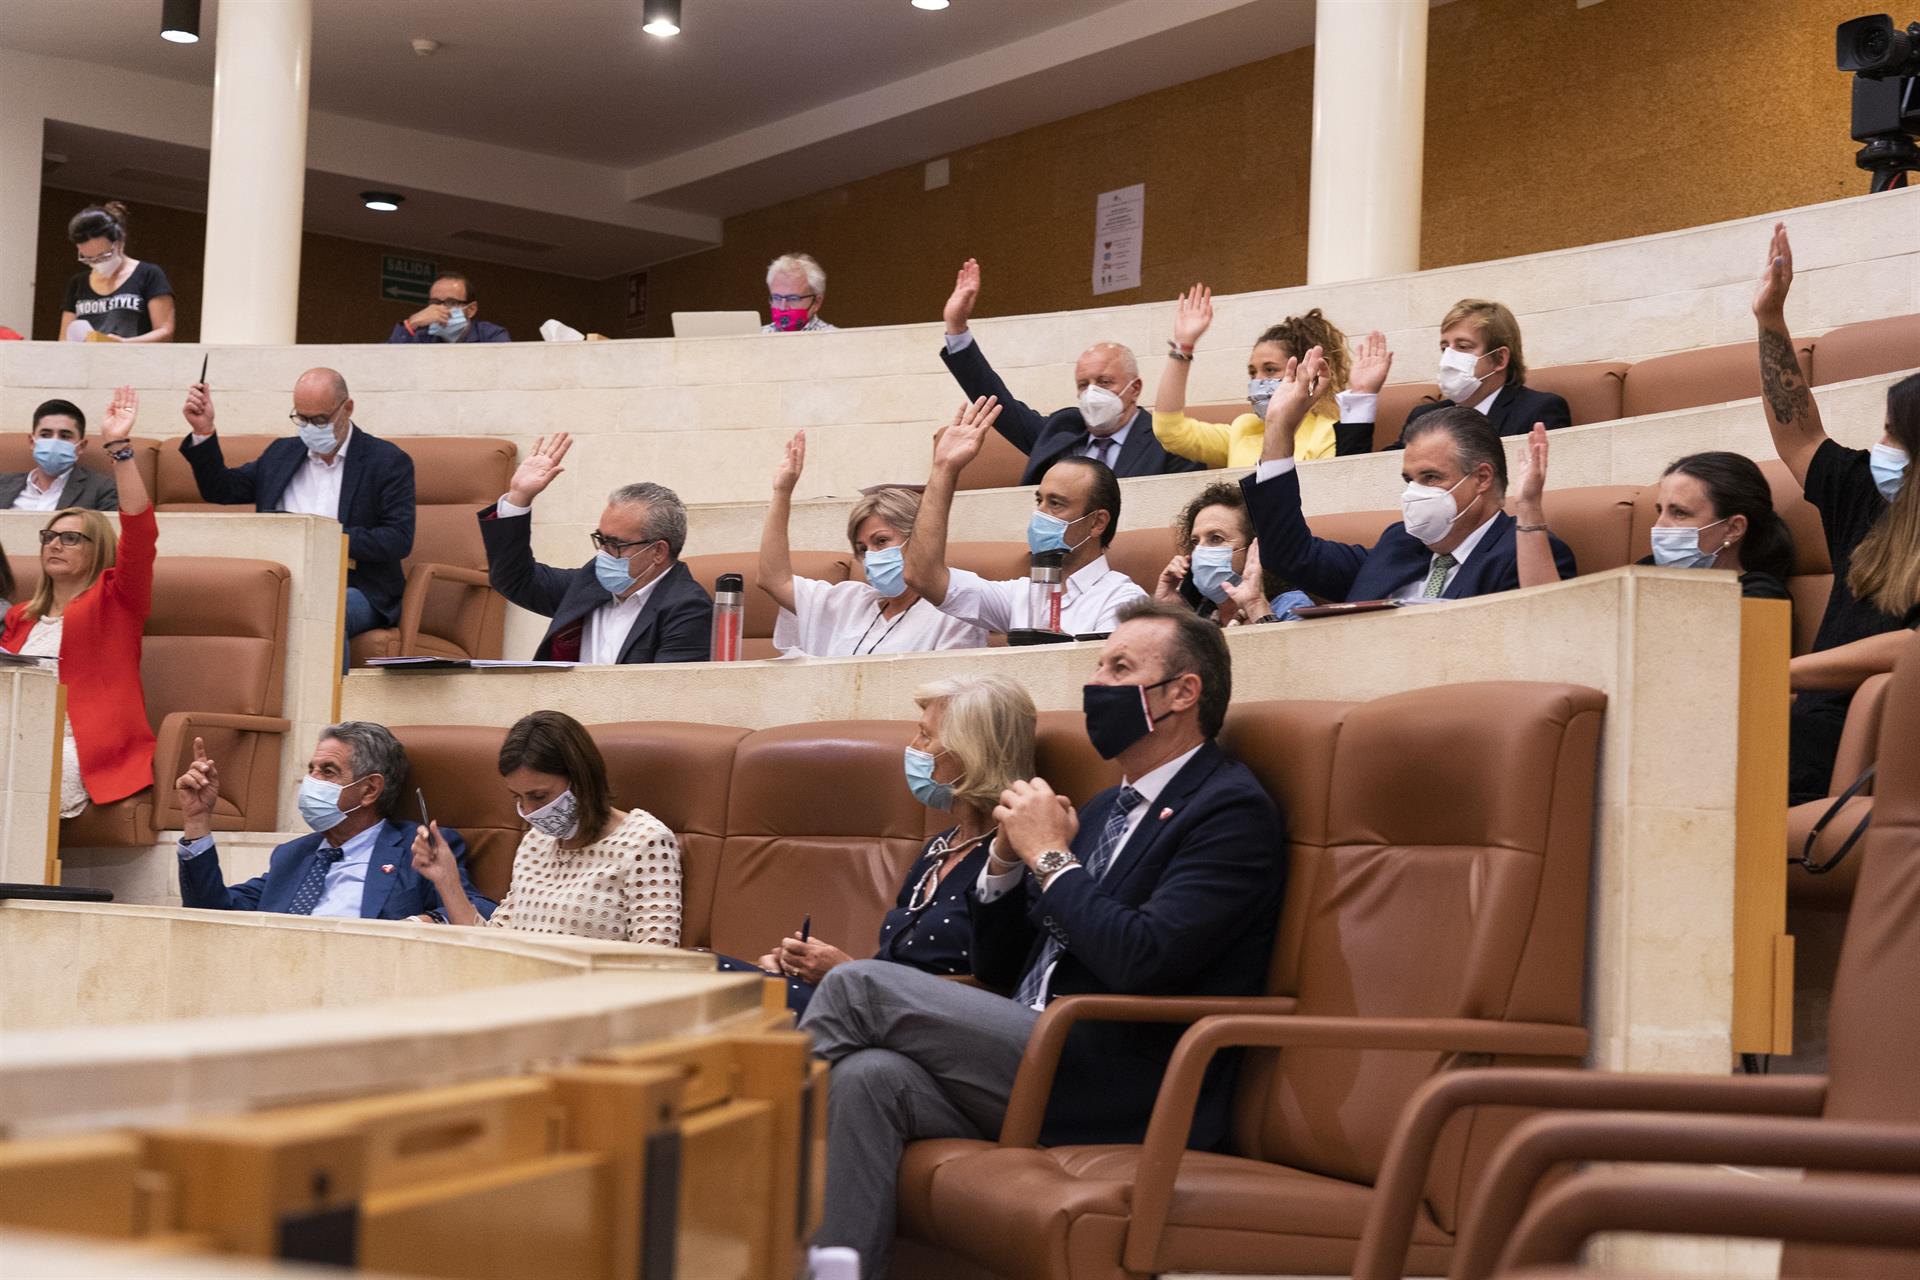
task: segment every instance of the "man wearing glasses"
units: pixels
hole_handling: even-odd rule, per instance
[[[824,322],[819,315],[826,287],[826,275],[820,264],[808,254],[788,254],[775,259],[769,266],[766,279],[769,293],[770,323],[762,327],[764,333],[835,330],[837,326]]]
[[[180,444],[205,502],[229,505],[252,504],[257,511],[310,514],[339,520],[348,538],[349,567],[345,614],[345,639],[375,628],[397,624],[404,585],[403,562],[413,546],[416,513],[414,463],[403,450],[358,428],[352,421],[353,403],[344,376],[329,368],[313,368],[302,374],[295,384],[290,422],[296,435],[273,441],[256,460],[228,468],[215,429],[215,412],[207,383],[193,383],[182,411],[192,434]]]
[[[417,344],[510,342],[512,337],[504,327],[477,318],[478,303],[468,276],[457,272],[442,273],[430,285],[428,305],[395,326],[386,341],[390,344]]]
[[[499,501],[478,514],[488,555],[491,586],[511,602],[552,621],[533,659],[603,665],[707,661],[710,656],[712,599],[679,559],[687,534],[686,506],[670,488],[642,481],[613,490],[595,531],[588,535],[597,553],[590,562],[570,570],[537,563],[530,543],[531,503],[563,470],[561,463],[571,446],[569,434],[539,438]]]

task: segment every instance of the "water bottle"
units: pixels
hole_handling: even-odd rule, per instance
[[[741,656],[745,613],[743,574],[729,573],[718,576],[715,587],[710,659],[717,662],[739,660]]]
[[[1032,554],[1029,589],[1029,627],[1034,630],[1063,634],[1062,613],[1064,598],[1064,551],[1056,550]]]

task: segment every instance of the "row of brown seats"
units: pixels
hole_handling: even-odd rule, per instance
[[[1413,1090],[1464,1052],[1493,1052],[1498,1059],[1577,1061],[1586,1046],[1581,1011],[1596,754],[1604,697],[1574,685],[1506,683],[1428,688],[1360,703],[1293,701],[1235,704],[1222,743],[1248,764],[1288,813],[1292,873],[1266,999],[1247,1006],[1312,1018],[1364,1019],[1340,1046],[1261,1053],[1241,1072],[1235,1153],[1187,1158],[1163,1250],[1152,1269],[1317,1273],[1349,1266],[1394,1119]],[[815,936],[862,955],[924,838],[938,824],[895,783],[912,721],[801,724],[753,732],[705,725],[626,723],[591,728],[608,762],[616,805],[645,807],[681,836],[684,875],[682,944],[755,957],[811,914]],[[1061,1221],[1117,1264],[1131,1186],[1147,1167],[1138,1148],[1039,1151],[1025,1144],[922,1143],[910,1152],[901,1191],[903,1231],[924,1241],[980,1255],[1002,1275],[1027,1275]],[[396,727],[434,811],[469,840],[472,877],[484,893],[504,892],[522,826],[492,766],[502,732],[474,727]],[[1442,1268],[1479,1162],[1504,1126],[1490,1117],[1434,1164],[1417,1235],[1417,1261]],[[1077,714],[1041,714],[1037,767],[1061,792],[1083,801],[1119,776],[1089,745]],[[1408,1053],[1390,1050],[1394,1028],[1439,1038]],[[1040,1079],[1023,1083],[1016,1111],[1047,1091]]]
[[[1748,342],[1693,349],[1634,362],[1603,361],[1528,370],[1527,385],[1566,398],[1574,425],[1587,425],[1755,397],[1761,394],[1756,343]],[[1797,343],[1801,367],[1811,385],[1822,385],[1920,367],[1920,318],[1919,314],[1849,324]],[[1434,383],[1398,383],[1382,389],[1372,446],[1378,451],[1397,440],[1409,413],[1419,404],[1440,398]],[[1017,487],[1027,458],[995,433],[962,478],[961,488]],[[1249,411],[1245,400],[1192,405],[1187,412],[1204,420],[1226,422]],[[1418,360],[1428,353],[1402,353],[1402,359]]]

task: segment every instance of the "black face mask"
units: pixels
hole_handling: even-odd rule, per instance
[[[1117,685],[1088,684],[1083,687],[1083,709],[1089,740],[1103,759],[1112,759],[1153,731],[1153,720],[1147,701],[1147,692],[1173,682],[1178,676],[1148,685],[1121,684]]]

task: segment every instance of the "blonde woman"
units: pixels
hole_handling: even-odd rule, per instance
[[[106,513],[72,507],[55,513],[39,534],[42,579],[30,600],[8,609],[0,649],[54,660],[68,693],[60,804],[62,818],[77,816],[90,803],[109,804],[153,786],[155,738],[147,717],[141,674],[142,633],[151,609],[158,527],[129,440],[137,415],[137,396],[130,386],[117,390],[103,424],[102,451],[112,460],[119,510],[119,534]]]
[[[773,640],[783,653],[825,657],[983,647],[988,641],[983,628],[944,613],[907,586],[904,577],[904,550],[919,511],[919,493],[899,486],[876,489],[856,502],[848,518],[847,537],[866,580],[829,583],[794,575],[788,538],[792,495],[805,464],[805,431],[795,432],[776,473],[760,546],[758,584],[780,607]]]
[[[942,975],[970,973],[972,932],[968,887],[978,880],[996,830],[990,815],[1004,789],[1034,773],[1035,708],[1024,687],[1003,675],[949,677],[923,686],[914,694],[921,713],[916,735],[903,754],[904,781],[915,798],[932,810],[951,813],[955,823],[932,838],[909,870],[881,929],[875,959],[897,962]],[[855,958],[828,940],[797,935],[786,937],[754,966],[722,956],[721,969],[758,969],[789,978],[788,1005],[799,1015],[826,972]]]

